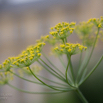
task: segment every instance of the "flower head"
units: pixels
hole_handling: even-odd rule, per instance
[[[61,39],[61,40],[65,41],[65,38],[66,40],[68,36],[73,33],[75,24],[76,23],[72,22],[70,24],[66,22],[61,22],[63,23],[58,23],[56,26],[51,28],[50,34],[57,39]]]
[[[12,74],[8,71],[6,72],[0,72],[0,85],[3,85],[9,83],[7,82],[13,80],[13,74]]]
[[[92,18],[94,19],[90,19],[86,22],[82,22],[76,26],[75,31],[79,37],[82,41],[84,45],[88,46],[92,46],[96,37],[98,30],[99,28],[100,30],[103,26],[103,24],[102,19],[103,21],[102,17],[101,19]],[[97,40],[98,42],[98,39]]]
[[[39,59],[41,55],[40,51],[41,53],[42,47],[46,44],[42,42],[43,43],[37,43],[36,45],[32,45],[30,46],[17,57],[15,57],[14,62],[13,60],[12,65],[20,68],[29,66],[34,62],[37,60],[38,60],[38,57]]]
[[[57,54],[58,55],[66,54],[73,55],[83,51],[84,50],[86,50],[88,48],[84,46],[79,44],[80,43],[75,44],[69,43],[65,43],[67,44],[61,44],[58,46],[56,46],[53,50],[53,52]]]
[[[41,42],[46,42],[52,45],[54,45],[59,41],[61,40],[58,40],[54,37],[50,36],[52,35],[44,35],[46,36],[42,36],[38,41],[37,39],[37,43],[43,41]]]
[[[9,71],[11,67],[12,68],[21,68],[29,66],[34,62],[40,58],[41,54],[42,47],[46,44],[43,42],[42,43],[40,42],[35,45],[32,45],[30,46],[19,55],[16,57],[10,57],[4,61],[2,65],[0,65],[0,68],[4,70],[5,71]]]

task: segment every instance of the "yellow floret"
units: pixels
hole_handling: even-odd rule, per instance
[[[0,65],[0,69],[2,69],[2,65]]]
[[[29,69],[29,67],[25,67],[27,68],[28,71]]]
[[[61,53],[63,50],[64,49],[60,49]]]
[[[28,58],[31,60],[33,60],[33,57]]]
[[[57,50],[58,48],[59,47],[55,47],[54,50]]]
[[[83,48],[81,45],[79,48],[82,52]]]
[[[46,35],[45,38],[49,38],[49,35]]]
[[[49,29],[53,30],[55,28],[52,27]]]
[[[71,52],[72,50],[73,49],[68,49],[68,52]]]
[[[73,30],[70,30],[70,33],[73,33]]]
[[[61,45],[59,46],[63,48],[66,46],[63,44]]]
[[[100,28],[102,27],[101,23],[97,26]]]
[[[38,50],[35,52],[38,53],[40,51]]]
[[[42,43],[42,45],[45,45],[45,43]]]
[[[41,56],[41,53],[36,54],[39,56]]]

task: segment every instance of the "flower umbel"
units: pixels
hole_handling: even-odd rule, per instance
[[[54,38],[59,39],[60,39],[64,42],[66,42],[67,37],[73,33],[74,29],[74,27],[76,23],[72,22],[71,23],[63,22],[62,23],[58,23],[55,27],[52,27],[50,33]]]
[[[13,74],[12,74],[8,71],[6,72],[0,72],[0,85],[3,85],[8,83],[8,82],[13,80]],[[11,69],[11,71],[12,71],[12,70]]]
[[[71,90],[77,92],[83,102],[84,103],[88,103],[88,102],[79,89],[80,85],[88,79],[90,75],[94,72],[99,65],[103,59],[103,54],[101,57],[94,67],[90,69],[89,70],[88,65],[92,56],[95,46],[99,38],[103,40],[103,17],[99,18],[101,19],[95,18],[90,19],[86,22],[82,22],[79,24],[77,26],[75,22],[68,23],[66,22],[59,23],[55,26],[51,28],[50,33],[50,35],[41,36],[41,37],[38,41],[37,39],[37,44],[29,46],[26,50],[22,51],[22,53],[15,57],[10,57],[3,62],[0,66],[0,85],[2,85],[6,84],[15,89],[23,92],[32,94],[59,93],[71,91]],[[32,83],[36,83],[36,84],[45,86],[49,89],[50,89],[54,90],[51,92],[32,92],[23,90],[16,87],[10,84],[9,81],[13,80],[13,75],[14,75],[28,82]],[[46,55],[42,50],[42,49],[45,44],[45,42],[50,44],[53,47],[52,52],[57,55],[58,59],[63,66],[62,70],[64,69],[63,73],[56,65],[55,66],[52,62]],[[68,42],[68,38],[73,32],[74,30],[76,33],[82,41],[82,45],[78,43],[72,43]],[[37,74],[41,69],[41,67],[47,71],[50,75],[57,78],[53,80],[49,79]],[[72,61],[72,56],[77,54],[80,53],[80,57],[78,65],[75,69],[75,67]],[[35,81],[31,80],[25,77],[29,76],[33,77],[38,81]],[[19,75],[15,72],[15,68],[18,68]],[[39,64],[40,66],[37,65],[33,66],[32,65],[34,62]],[[67,62],[64,61],[64,58],[62,58],[62,55],[66,57],[65,60],[67,60]],[[41,57],[42,54],[45,58],[45,62]],[[50,81],[46,84],[45,81]],[[73,71],[77,69],[77,72]],[[60,81],[54,81],[58,79]],[[86,56],[81,56],[84,54]]]
[[[90,19],[86,22],[81,22],[80,24],[76,25],[75,31],[79,37],[82,41],[83,45],[85,45],[89,47],[93,46],[94,41],[96,37],[98,30],[99,28],[99,30],[103,28],[103,17],[99,18],[101,19],[97,18],[94,18]],[[95,42],[97,42],[99,38],[103,38],[103,36],[102,35],[98,35],[97,41]]]
[[[3,66],[1,65],[0,64],[0,68],[1,66],[4,71],[9,71],[11,67],[12,68],[21,68],[30,66],[31,64],[39,59],[41,55],[42,47],[46,44],[43,42],[41,43],[37,43],[36,45],[32,45],[28,47],[28,48],[19,55],[16,57],[10,57],[3,62]]]
[[[57,55],[66,54],[72,55],[82,52],[82,51],[87,49],[88,48],[84,46],[79,44],[80,43],[75,44],[71,43],[67,43],[65,44],[60,44],[59,47],[57,46],[53,49],[53,53],[54,51]]]

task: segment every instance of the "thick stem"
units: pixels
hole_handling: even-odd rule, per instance
[[[84,103],[88,103],[88,102],[84,96],[83,96],[82,92],[78,89],[76,89],[76,92],[82,101]]]

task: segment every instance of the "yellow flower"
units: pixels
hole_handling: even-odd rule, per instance
[[[86,50],[88,48],[84,46],[79,44],[80,43],[75,44],[71,43],[67,43],[65,44],[60,44],[60,46],[59,47],[55,47],[53,51],[55,53],[58,55],[64,54],[68,54],[69,52],[69,55],[73,55],[83,51],[84,50]]]
[[[68,52],[71,52],[72,50],[73,49],[68,49]]]
[[[65,37],[66,38],[73,33],[75,25],[75,23],[73,22],[69,23],[65,22],[61,22],[63,23],[58,23],[56,26],[52,27],[50,32],[49,33],[58,40],[58,39],[64,41]]]
[[[102,27],[101,23],[97,26],[100,28]]]

